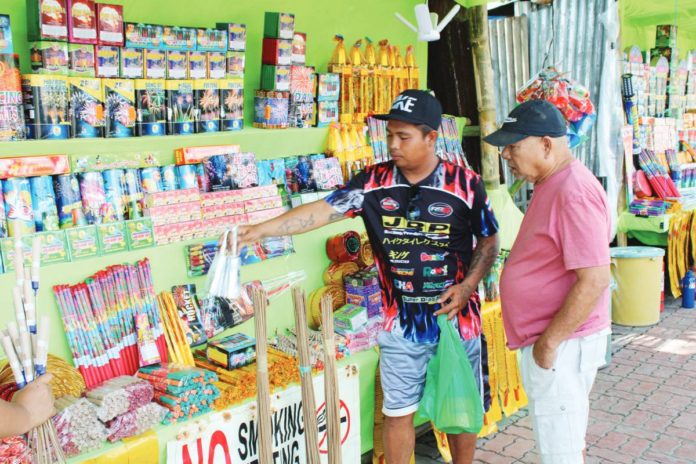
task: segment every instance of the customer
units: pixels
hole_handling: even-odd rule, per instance
[[[521,373],[529,404],[537,446],[543,462],[551,464],[582,463],[589,409],[588,397],[598,369],[604,362],[610,323],[608,313],[610,219],[605,193],[591,172],[571,155],[566,136],[566,124],[560,112],[550,103],[539,99],[523,103],[513,110],[500,129],[484,139],[488,143],[504,148],[501,156],[507,161],[514,175],[534,184],[534,193],[503,272],[500,285],[504,325],[510,349],[521,349]]]
[[[42,376],[27,385],[15,394],[11,403],[0,399],[0,438],[10,437],[23,434],[49,420],[51,416],[55,414],[54,401],[49,383],[53,376],[49,373]]]
[[[239,238],[246,243],[254,242],[264,237],[303,233],[347,217],[362,216],[374,254],[382,290],[384,331],[379,335],[381,380],[384,394],[384,436],[386,461],[390,464],[407,464],[414,450],[415,438],[413,419],[423,392],[427,363],[436,351],[439,332],[435,316],[446,313],[461,335],[481,392],[483,388],[485,361],[482,357],[480,306],[476,288],[498,255],[497,224],[491,209],[480,177],[472,171],[439,159],[434,152],[441,118],[441,104],[426,91],[407,90],[396,98],[389,114],[378,117],[388,121],[387,130],[391,161],[370,166],[324,200],[301,206],[265,223],[240,228]],[[476,441],[476,434],[461,434],[448,437],[456,463],[472,462]]]

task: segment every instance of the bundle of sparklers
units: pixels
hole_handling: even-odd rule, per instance
[[[35,238],[32,244],[32,253],[31,266],[25,268],[21,237],[15,238],[14,263],[17,278],[13,293],[16,320],[8,323],[6,328],[0,336],[4,352],[13,373],[18,389],[21,389],[46,372],[48,353],[48,336],[50,321],[49,316],[41,316],[37,324],[36,316],[37,298],[40,281],[39,276],[41,249],[40,239]],[[55,462],[66,462],[52,421],[49,420],[28,432],[28,440],[32,456],[32,462],[39,464],[47,464]]]

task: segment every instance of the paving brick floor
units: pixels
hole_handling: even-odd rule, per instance
[[[680,464],[696,463],[696,310],[680,309],[678,301],[669,301],[659,323],[654,326],[643,328],[613,326],[612,361],[609,366],[600,370],[590,397],[591,409],[587,437],[587,464],[622,463],[657,463]],[[531,422],[525,409],[506,421],[498,433],[479,440],[475,462],[484,464],[533,463],[539,462],[534,446]],[[431,432],[426,432],[417,439],[416,464],[442,463]]]

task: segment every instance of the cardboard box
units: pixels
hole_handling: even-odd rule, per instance
[[[196,44],[196,50],[206,52],[227,52],[228,42],[227,30],[211,29],[197,29]]]
[[[68,15],[67,0],[27,0],[26,7],[27,14],[28,36],[29,40],[40,41],[46,40],[51,41],[67,41],[68,37]]]
[[[241,51],[228,51],[226,54],[226,77],[231,78],[243,78],[245,70],[245,52]]]
[[[363,328],[367,324],[368,320],[367,311],[366,307],[356,305],[349,303],[337,309],[334,313],[334,323],[336,329],[346,332],[356,332]]]
[[[95,46],[93,45],[68,43],[69,65],[68,75],[76,77],[95,77],[96,60],[95,51]]]
[[[139,48],[160,49],[162,44],[163,28],[164,26],[138,23],[125,23],[125,46],[128,47]]]
[[[173,26],[163,26],[162,47],[163,49],[169,51],[180,51],[184,52],[189,51],[195,51],[196,47],[196,38],[197,30],[193,28],[189,28]]]
[[[107,46],[116,46],[121,47],[125,45],[124,32],[123,6],[119,5],[105,4],[100,4],[97,4],[97,34],[98,44]]]
[[[220,131],[220,99],[218,81],[210,79],[198,79],[194,81],[194,100],[198,117],[197,128],[197,132],[216,132]]]
[[[677,25],[656,25],[656,33],[655,48],[661,48],[668,47],[672,48],[676,47],[677,41]]]
[[[130,79],[103,79],[102,82],[104,90],[106,122],[105,137],[110,138],[121,138],[134,136],[137,116],[136,110],[134,81]]]
[[[144,50],[131,47],[123,47],[120,52],[120,78],[142,79],[144,76]]]
[[[310,103],[314,101],[314,96],[317,88],[315,71],[314,67],[302,66],[291,66],[290,73],[290,94],[291,102],[296,103]]]
[[[22,90],[24,101],[25,118],[27,129],[27,139],[67,139],[70,135],[68,78],[64,76],[50,75],[26,74],[22,76]]]
[[[340,96],[340,75],[335,73],[320,73],[318,76],[317,99],[318,102],[327,101],[338,101]]]
[[[103,254],[108,254],[122,252],[128,250],[128,244],[127,240],[126,227],[124,222],[114,222],[116,223],[101,224],[97,225],[97,234],[99,246]]]
[[[30,51],[32,72],[40,74],[61,75],[68,75],[69,66],[68,46],[67,42],[46,41],[32,42]]]
[[[295,102],[291,100],[289,107],[289,115],[288,119],[289,123],[289,127],[298,128],[312,128],[316,123],[316,104],[312,102]]]
[[[292,65],[292,40],[268,38],[263,38],[262,61],[263,64],[287,66]]]
[[[235,154],[240,152],[240,145],[229,145],[204,146],[190,147],[183,147],[175,150],[175,162],[177,165],[190,164],[198,164],[203,162],[207,158],[211,156],[223,154]]]
[[[68,40],[72,43],[90,44],[97,45],[97,12],[94,0],[68,0]]]
[[[151,222],[149,219],[145,218],[141,219],[125,221],[127,237],[129,248],[131,250],[146,248],[151,247],[155,245],[153,227]]]
[[[306,61],[306,46],[307,38],[306,33],[299,32],[295,32],[293,36],[292,43],[292,64],[297,65],[304,65]]]
[[[228,51],[245,51],[246,45],[246,37],[247,33],[246,29],[246,25],[238,23],[217,23],[216,28],[227,31],[228,43]]]
[[[160,50],[145,49],[144,52],[144,61],[145,65],[144,67],[145,79],[164,79],[167,74],[167,61],[165,52]]]
[[[317,104],[317,127],[326,127],[334,123],[338,122],[339,116],[339,110],[337,101],[322,101]]]
[[[166,97],[165,88],[163,79],[135,79],[136,106],[137,112],[136,133],[140,136],[159,136],[166,135],[166,130],[167,114],[165,101]]]
[[[0,54],[14,54],[12,33],[10,19],[9,15],[2,14],[0,17]]]
[[[197,119],[194,100],[193,80],[167,80],[165,84],[167,99],[167,112],[168,134],[181,135],[191,134],[195,133],[196,123]],[[167,52],[170,53],[183,53],[185,56],[185,52]]]
[[[230,131],[241,130],[243,127],[244,92],[242,79],[223,79],[219,81],[221,106],[221,131]]]
[[[288,13],[270,12],[266,12],[264,20],[264,37],[271,38],[276,38],[292,40],[294,33],[294,14]]]
[[[103,78],[118,78],[120,75],[120,47],[114,46],[109,46],[97,45],[95,49],[96,57],[96,72],[95,70],[96,77]]]
[[[105,123],[104,114],[104,96],[101,78],[97,78],[69,77],[69,91],[72,99],[71,112],[72,132],[73,138],[100,138],[104,136]]]
[[[210,79],[221,79],[225,77],[227,69],[226,68],[226,53],[222,52],[207,52],[207,74]]]
[[[270,129],[288,128],[289,106],[289,92],[279,92],[273,91],[257,90],[255,94],[254,105],[254,127]]]
[[[96,226],[90,224],[89,226],[77,227],[64,230],[66,236],[70,253],[71,260],[96,257],[100,255],[99,242]]]
[[[206,52],[194,51],[188,53],[188,79],[207,79],[207,56]]]
[[[167,79],[173,80],[178,79],[188,79],[188,54],[184,51],[171,50],[166,52],[167,64]]]
[[[290,66],[277,66],[262,64],[261,85],[261,89],[269,91],[286,92],[290,91]]]
[[[255,339],[242,333],[238,333],[216,340],[212,340],[208,342],[206,354],[207,359],[212,363],[230,370],[247,365],[255,361],[256,357],[255,349],[256,343]],[[230,321],[230,325],[242,323],[241,319],[238,321]]]

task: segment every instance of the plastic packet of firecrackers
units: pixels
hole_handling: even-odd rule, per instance
[[[11,464],[28,464],[32,462],[30,450],[23,436],[16,436],[14,437],[8,437],[0,439],[0,462]]]

